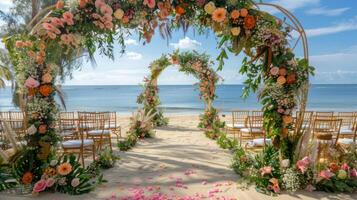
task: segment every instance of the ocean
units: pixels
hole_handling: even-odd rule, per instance
[[[68,111],[116,111],[120,113],[127,114],[135,111],[138,107],[136,100],[143,88],[140,86],[126,86],[122,85],[106,86],[97,85],[95,86],[64,86],[63,90],[65,94],[66,105]],[[328,84],[320,85],[316,84],[311,86],[308,103],[308,110],[345,111],[357,111],[357,84]],[[160,98],[162,103],[162,107],[166,113],[179,113],[183,114],[200,113],[204,109],[204,105],[199,98],[199,93],[195,85],[161,85],[159,89]],[[245,100],[240,97],[242,93],[243,85],[218,85],[217,90],[218,97],[213,104],[222,112],[228,112],[235,109],[260,109],[260,105],[255,94],[253,94]],[[12,96],[11,92],[11,88],[0,89],[0,111],[16,110],[11,101]]]

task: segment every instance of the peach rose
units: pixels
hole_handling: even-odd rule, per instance
[[[60,1],[57,1],[56,5],[56,9],[62,9],[64,6],[64,2],[62,0],[58,0]]]
[[[285,67],[283,67],[279,69],[279,75],[284,76],[288,75],[287,74],[287,71]]]
[[[231,18],[234,19],[238,19],[240,15],[240,12],[237,10],[233,10],[231,13]]]
[[[42,82],[47,83],[51,83],[52,79],[52,77],[50,73],[45,73],[42,77]]]
[[[277,80],[277,83],[280,85],[284,85],[286,82],[286,78],[283,76],[279,76]]]
[[[241,17],[245,17],[248,16],[248,10],[244,8],[240,9],[240,15]]]

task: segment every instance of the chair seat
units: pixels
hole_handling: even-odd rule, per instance
[[[105,126],[106,129],[114,129],[118,127],[118,125],[112,124],[108,125],[107,123]]]
[[[59,133],[61,134],[60,135],[63,137],[67,136],[71,136],[75,134],[74,133],[73,131],[63,131]]]
[[[341,128],[340,133],[341,134],[346,135],[350,135],[354,134],[354,131],[352,129],[346,128]]]
[[[110,130],[90,130],[92,131],[88,131],[88,135],[93,136],[99,136],[103,134],[104,135],[106,135],[110,134]]]
[[[63,148],[77,148],[81,147],[82,144],[83,144],[84,148],[85,147],[90,146],[94,144],[93,140],[89,139],[87,139],[83,140],[83,143],[82,143],[82,140],[69,140],[62,143]]]
[[[353,140],[354,139],[346,138],[342,138],[344,139],[340,139],[339,138],[338,143],[345,145],[350,145],[354,143]],[[357,142],[356,143],[357,145]]]
[[[240,131],[244,133],[251,133],[249,132],[254,133],[261,133],[264,131],[262,129],[258,128],[251,128],[253,129],[246,128],[242,128]]]
[[[239,129],[247,127],[243,124],[234,124],[234,125],[230,123],[229,123],[225,125],[229,128],[238,128]]]
[[[76,125],[61,125],[61,128],[64,130],[76,129]]]
[[[258,139],[254,139],[247,142],[248,147],[261,147],[265,146],[265,144],[269,144],[273,143],[271,141],[271,139],[265,139],[265,143],[264,142],[264,138],[256,138]]]

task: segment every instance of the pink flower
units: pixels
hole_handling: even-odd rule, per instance
[[[57,37],[56,34],[51,31],[46,31],[46,32],[49,37],[49,38],[54,39]]]
[[[267,174],[271,174],[272,170],[272,167],[270,166],[266,166],[260,169],[260,171],[262,176],[263,176]]]
[[[73,14],[71,12],[67,11],[64,13],[63,14],[63,21],[65,22],[69,25],[74,25],[73,18]]]
[[[268,181],[273,184],[269,186],[271,187],[272,190],[273,188],[274,193],[279,193],[280,191],[279,183],[278,179],[274,178],[272,178]]]
[[[341,170],[342,169],[346,171],[348,171],[350,168],[348,164],[346,163],[345,163],[341,166]]]
[[[103,5],[105,5],[105,4],[104,0],[96,0],[95,3],[95,7],[98,8],[99,8]]]
[[[312,185],[310,184],[306,186],[305,190],[309,191],[307,192],[312,192],[316,190],[316,188]]]
[[[196,0],[196,4],[199,6],[201,6],[205,5],[206,1],[207,0]]]
[[[29,77],[25,82],[25,86],[28,88],[36,88],[40,85],[39,81],[38,81],[31,77]]]
[[[80,183],[80,179],[78,178],[74,178],[73,180],[72,178],[71,185],[73,187],[77,187]]]
[[[152,9],[155,8],[155,4],[156,4],[155,0],[144,0],[143,3],[143,5],[147,5],[148,7]]]
[[[113,23],[110,21],[106,21],[105,23],[104,21],[105,28],[110,29],[114,28],[113,27]]]
[[[278,75],[279,71],[279,68],[277,67],[272,67],[270,70],[271,75],[275,76]]]
[[[54,185],[55,181],[56,180],[52,178],[48,178],[46,181],[46,187],[52,187]]]
[[[350,172],[350,177],[354,178],[357,177],[357,171],[354,167]]]
[[[37,182],[35,184],[33,188],[33,192],[34,192],[38,193],[43,191],[45,190],[47,185],[46,180],[42,179]]]
[[[110,14],[106,14],[101,18],[102,22],[112,22],[112,18],[113,19],[111,15]]]
[[[302,172],[300,173],[305,173],[305,172],[310,164],[311,161],[309,157],[305,156],[307,157],[305,157],[302,159],[298,161],[297,162],[296,164],[297,168]]]
[[[65,34],[61,35],[61,41],[66,44],[69,45],[71,43],[72,39],[68,34]]]
[[[113,13],[113,11],[111,7],[105,4],[101,6],[100,9],[101,13],[104,15],[112,15]]]
[[[20,41],[16,41],[15,45],[18,49],[19,48],[24,46],[24,42]]]
[[[100,15],[96,13],[93,13],[92,16],[94,19],[99,19],[100,17]]]
[[[56,27],[50,23],[43,23],[42,25],[44,29],[50,31],[54,31],[52,30]]]
[[[320,178],[328,180],[333,176],[334,176],[334,172],[333,174],[332,172],[328,170],[324,170],[320,172],[319,175]]]
[[[55,26],[57,26],[64,27],[63,21],[58,18],[54,17],[51,18],[51,23]]]
[[[278,108],[277,112],[281,114],[285,112],[286,111],[282,108]]]

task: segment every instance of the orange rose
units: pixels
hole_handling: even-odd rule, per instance
[[[178,15],[182,15],[186,13],[184,12],[186,12],[184,8],[180,6],[176,6],[175,10]]]
[[[249,15],[245,17],[244,22],[244,28],[250,30],[254,28],[256,24],[256,21],[254,17],[255,16]]]
[[[64,2],[61,0],[59,0],[56,4],[56,9],[62,9],[64,6]]]
[[[243,17],[247,17],[248,15],[248,10],[244,8],[243,7],[240,11],[240,16]]]
[[[339,166],[335,163],[330,163],[329,168],[331,171],[331,172],[336,173],[338,170],[339,172]]]
[[[53,89],[51,85],[41,85],[39,89],[40,94],[46,97],[48,97],[53,91]]]
[[[231,13],[231,18],[234,19],[238,19],[240,15],[240,12],[237,10],[233,10]]]
[[[45,134],[47,129],[47,125],[43,124],[41,124],[38,128],[38,132],[41,134]]]
[[[296,74],[294,73],[290,74],[287,76],[287,82],[286,80],[287,84],[291,84],[295,83],[296,79]]]
[[[23,184],[28,185],[26,184],[31,184],[33,179],[33,174],[31,172],[27,172],[23,174],[22,181]]]
[[[283,76],[279,76],[277,80],[277,83],[280,85],[284,85],[286,82],[286,78]]]
[[[279,75],[284,76],[286,76],[287,72],[286,68],[284,67],[283,67],[279,69]]]

